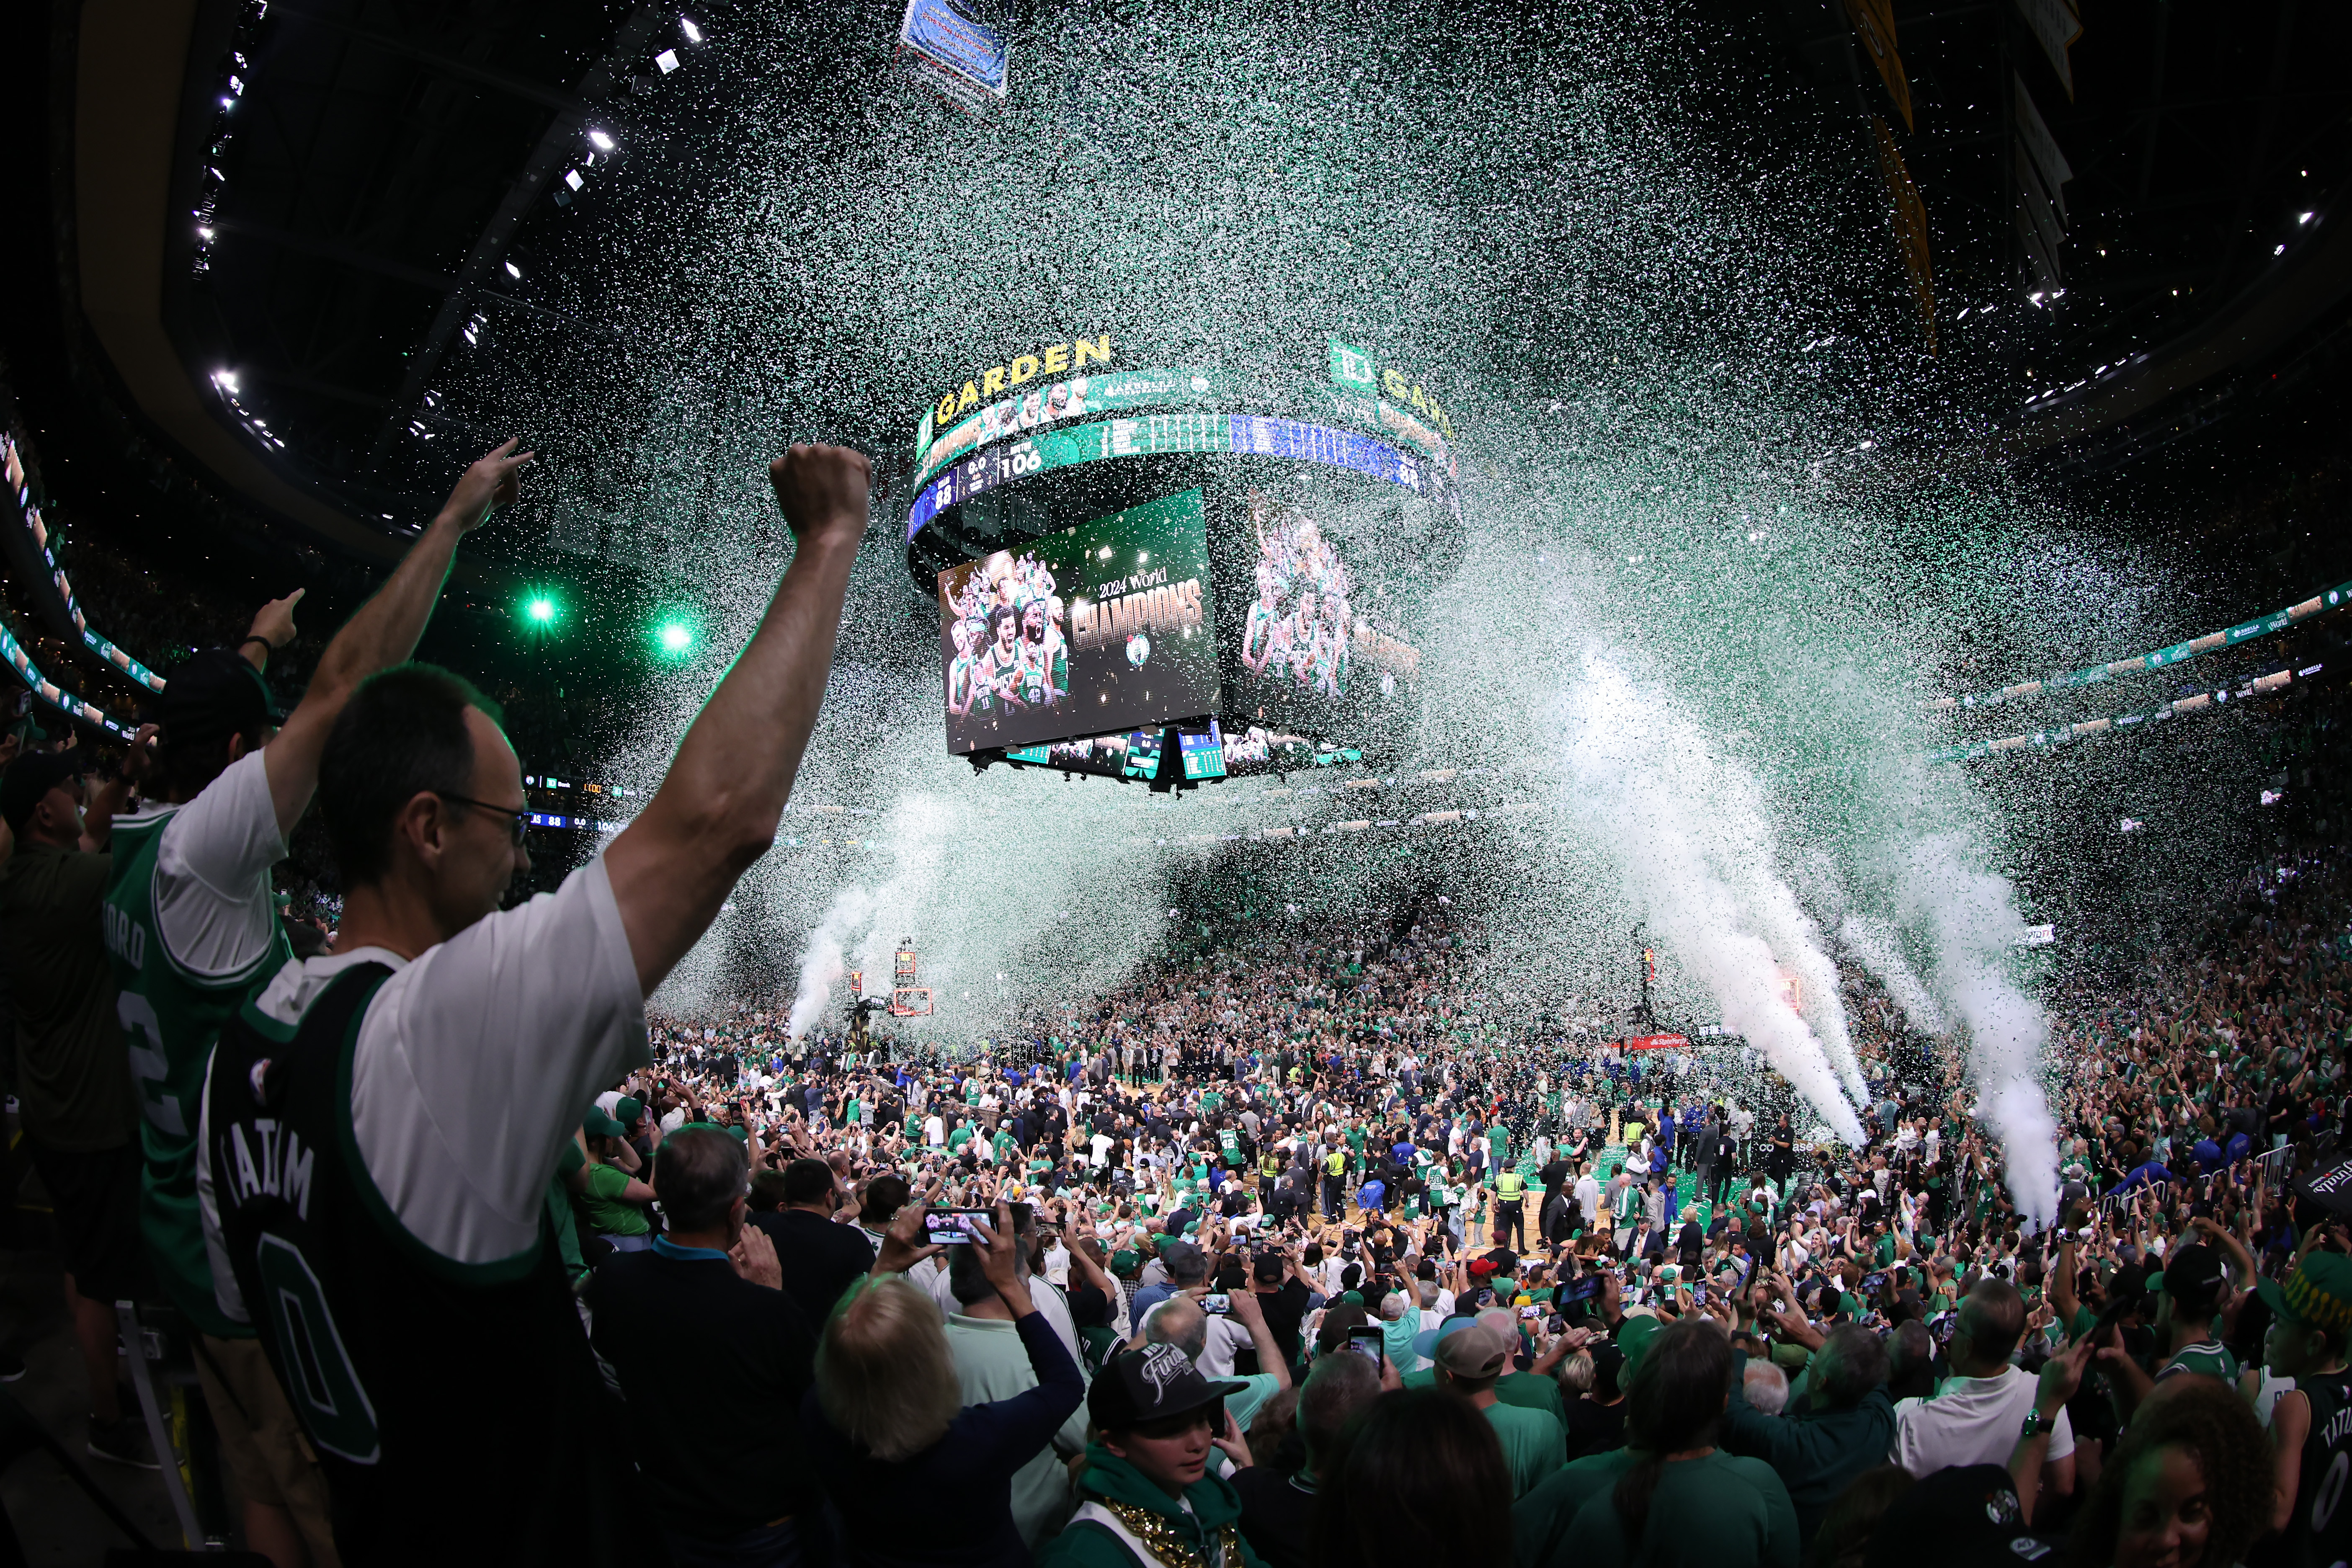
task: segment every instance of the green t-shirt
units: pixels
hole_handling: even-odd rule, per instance
[[[1785,1486],[1767,1463],[1721,1453],[1664,1465],[1652,1500],[1645,1542],[1625,1542],[1612,1496],[1617,1479],[1637,1460],[1632,1450],[1618,1449],[1576,1461],[1555,1471],[1512,1509],[1517,1563],[1520,1568],[1624,1568],[1636,1561],[1664,1568],[1798,1568],[1800,1528]]]
[[[999,1163],[1003,1163],[1009,1154],[1016,1149],[1016,1142],[1009,1131],[1000,1129],[991,1138],[990,1142],[992,1157]]]
[[[589,1171],[586,1191],[581,1200],[593,1226],[602,1235],[648,1236],[651,1227],[642,1206],[620,1199],[631,1179],[627,1173],[613,1165],[593,1164]]]
[[[1560,1423],[1546,1413],[1497,1400],[1485,1411],[1499,1440],[1512,1480],[1514,1500],[1525,1497],[1563,1464],[1566,1435]]]
[[[2157,1371],[2156,1377],[2158,1381],[2177,1373],[2195,1373],[2216,1378],[2234,1385],[2241,1369],[2231,1352],[2217,1342],[2209,1340],[2185,1348],[2176,1353]]]
[[[950,1153],[960,1153],[976,1135],[976,1130],[969,1121],[959,1123],[950,1134],[948,1146]]]
[[[1564,1405],[1558,1384],[1553,1379],[1534,1373],[1513,1371],[1503,1374],[1496,1384],[1496,1395],[1501,1404],[1546,1414],[1564,1426]],[[1401,1373],[1402,1385],[1413,1388],[1435,1386],[1435,1373],[1433,1367]]]

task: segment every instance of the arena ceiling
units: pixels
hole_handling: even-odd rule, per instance
[[[60,0],[52,20],[49,131],[59,290],[86,357],[147,427],[255,508],[360,558],[388,558],[439,498],[453,449],[469,451],[508,434],[478,396],[462,417],[444,403],[441,379],[469,356],[518,381],[557,342],[572,355],[613,330],[599,309],[596,214],[614,203],[687,203],[729,86],[718,57],[740,0],[692,7],[526,0]],[[1885,121],[1923,202],[1933,268],[1940,375],[2000,426],[1991,454],[2109,466],[2188,435],[2334,362],[2352,295],[2352,221],[2337,210],[2351,100],[2331,79],[2352,35],[2352,14],[2292,0],[2154,0],[2097,7],[2064,56],[2072,97],[2016,0],[1895,5],[1888,14],[1912,105],[1907,128],[1844,0],[1694,1],[1685,19],[1721,37],[1706,113],[1751,156],[1838,160],[1865,183],[1882,178],[1872,118]],[[2017,214],[2019,91],[2031,100],[2073,170],[2054,280],[2037,272]],[[886,58],[896,10],[869,3],[839,14],[845,57]]]

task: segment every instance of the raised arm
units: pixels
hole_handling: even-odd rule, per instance
[[[798,548],[754,636],[688,731],[660,789],[605,855],[606,868],[645,994],[650,994],[706,930],[736,881],[770,847],[818,711],[829,674],[847,580],[866,522],[870,468],[864,455],[841,447],[796,446],[770,468],[773,487]]]
[[[360,608],[328,644],[300,702],[265,749],[265,766],[280,834],[289,834],[316,793],[320,759],[331,730],[354,689],[369,676],[409,658],[436,601],[460,539],[485,521],[495,507],[512,503],[517,492],[517,472],[534,454],[514,452],[517,442],[510,439],[465,469],[444,506],[383,587]],[[256,616],[254,638],[281,648],[293,636],[291,611],[299,593],[274,602]]]

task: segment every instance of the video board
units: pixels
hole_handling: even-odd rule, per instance
[[[1196,488],[956,566],[938,574],[946,736],[950,753],[1015,747],[1105,731],[1136,730],[1217,710],[1221,694],[1215,607],[1202,493]]]
[[[1219,637],[1226,650],[1224,687],[1228,727],[1273,726],[1319,737],[1374,735],[1417,711],[1420,651],[1403,634],[1402,623],[1360,582],[1339,542],[1313,511],[1252,488],[1244,498],[1245,521],[1234,542],[1243,558],[1227,557],[1227,583],[1249,592],[1238,609],[1231,595]]]

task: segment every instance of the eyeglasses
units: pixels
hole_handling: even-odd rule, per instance
[[[442,799],[482,810],[496,816],[502,816],[510,819],[513,846],[520,847],[524,843],[529,825],[529,805],[521,808],[506,808],[449,792],[436,791]]]

